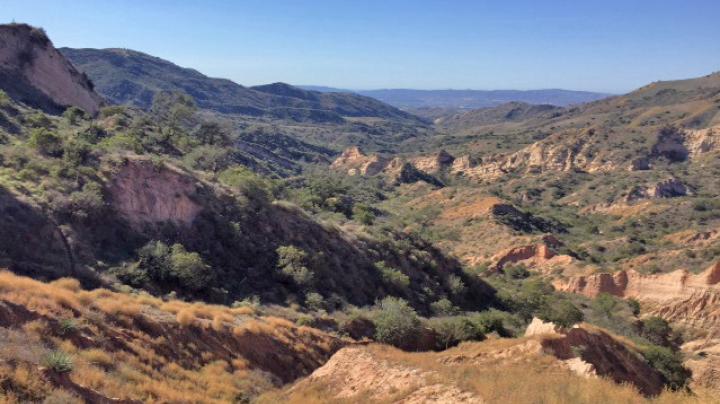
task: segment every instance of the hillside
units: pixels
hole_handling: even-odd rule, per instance
[[[94,82],[97,91],[113,103],[131,105],[146,109],[151,106],[154,95],[162,91],[180,91],[192,96],[200,107],[221,113],[269,117],[299,121],[340,123],[344,117],[369,117],[418,121],[416,117],[371,98],[349,94],[328,94],[304,90],[282,83],[248,88],[225,79],[210,78],[195,70],[180,67],[168,61],[139,52],[125,49],[77,49],[63,48],[59,51]]]
[[[59,54],[43,31],[25,24],[0,25],[0,88],[17,100],[51,113],[59,113],[69,106],[77,106],[91,114],[97,113],[104,100],[93,91],[93,85],[87,77],[79,72]]]
[[[322,94],[278,83],[250,88],[214,79],[149,56],[126,50],[65,50],[92,56],[107,83],[133,82],[127,104],[146,91],[153,93],[149,105],[100,105],[94,115],[71,103],[49,113],[28,101],[36,87],[0,93],[0,400],[14,402],[354,402],[536,402],[705,402],[720,390],[719,367],[720,204],[719,75],[647,86],[629,94],[571,107],[511,103],[462,113],[432,125],[404,115],[355,116],[380,109],[377,101],[346,94]],[[47,43],[44,50],[64,72],[57,77],[75,77],[77,70]],[[9,71],[40,89],[42,71]],[[311,115],[293,115],[304,104]],[[19,49],[35,43],[28,35]]]
[[[556,89],[530,90],[427,90],[401,89],[353,90],[345,90],[319,86],[301,86],[307,89],[325,92],[351,92],[374,98],[399,108],[410,110],[425,108],[468,109],[488,108],[511,102],[519,102],[531,104],[548,104],[558,106],[566,106],[580,104],[598,100],[610,96],[610,94]]]

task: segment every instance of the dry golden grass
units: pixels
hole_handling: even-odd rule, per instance
[[[181,326],[186,327],[194,325],[196,321],[196,317],[195,312],[191,309],[183,309],[178,312],[176,316],[176,320]]]
[[[713,402],[710,395],[692,395],[681,392],[666,391],[657,397],[649,398],[642,396],[634,386],[617,384],[604,378],[584,378],[576,375],[560,365],[556,359],[548,355],[539,355],[530,349],[523,356],[522,349],[511,358],[499,358],[489,354],[522,345],[529,340],[513,340],[499,339],[476,343],[464,344],[456,348],[441,353],[408,353],[387,346],[373,345],[367,347],[379,362],[408,368],[407,375],[418,375],[422,386],[436,385],[454,387],[482,398],[485,403],[547,403],[551,404],[572,403],[622,403],[633,404],[652,403],[665,404],[706,403]],[[357,391],[356,395],[349,397],[336,397],[342,386],[332,377],[307,381],[292,388],[267,393],[260,397],[259,403],[285,402],[290,403],[390,403],[409,398],[416,388],[401,389],[380,398],[374,395],[375,391]],[[377,375],[367,374],[367,378],[381,377]],[[455,358],[450,361],[442,359]]]
[[[74,366],[70,376],[74,382],[95,390],[107,397],[117,397],[149,402],[186,402],[219,403],[234,402],[240,397],[251,397],[274,387],[272,380],[278,377],[285,378],[298,372],[297,363],[315,363],[317,367],[332,353],[335,339],[315,331],[314,338],[304,338],[309,332],[295,327],[290,321],[279,319],[242,318],[255,312],[250,308],[236,308],[178,301],[166,302],[146,294],[135,295],[100,289],[89,291],[81,290],[78,283],[66,278],[47,284],[4,271],[0,271],[0,301],[13,302],[30,310],[31,314],[22,314],[14,330],[13,345],[0,340],[0,402],[40,402],[50,396],[72,402],[64,392],[57,392],[38,370],[42,353],[59,349],[72,355]],[[81,326],[71,335],[56,334],[50,323],[71,317]],[[199,332],[189,332],[184,328],[192,324],[200,325]],[[267,371],[274,371],[275,376],[269,377]],[[11,365],[5,361],[14,358]]]

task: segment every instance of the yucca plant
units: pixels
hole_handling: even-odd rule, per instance
[[[60,351],[53,351],[44,357],[42,362],[44,366],[58,373],[67,373],[73,371],[73,362],[71,356],[64,352]]]

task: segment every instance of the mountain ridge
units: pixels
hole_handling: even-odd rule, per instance
[[[221,113],[260,117],[261,116],[299,121],[342,123],[345,116],[358,117],[372,117],[422,122],[420,118],[376,100],[365,97],[310,92],[281,83],[286,88],[284,93],[277,88],[273,91],[272,87],[278,83],[263,86],[247,87],[227,79],[209,77],[194,69],[182,67],[161,58],[141,52],[122,48],[92,49],[59,48],[59,51],[94,82],[97,90],[113,103],[133,105],[147,110],[151,105],[154,95],[162,91],[180,91],[192,96],[200,107]]]

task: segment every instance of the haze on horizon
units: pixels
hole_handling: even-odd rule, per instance
[[[302,85],[317,85],[355,89],[400,88],[425,89],[536,89],[557,88],[615,93],[624,93],[652,81],[696,77],[720,70],[720,29],[715,17],[720,13],[720,3],[711,0],[611,1],[575,2],[556,0],[541,3],[527,0],[502,5],[497,2],[462,0],[453,2],[431,1],[319,1],[305,2],[252,0],[240,2],[207,1],[129,0],[121,2],[78,0],[68,4],[46,0],[4,0],[0,9],[0,22],[24,22],[45,28],[57,47],[126,48],[141,51],[199,71],[210,76],[227,78],[247,86],[280,81]]]

